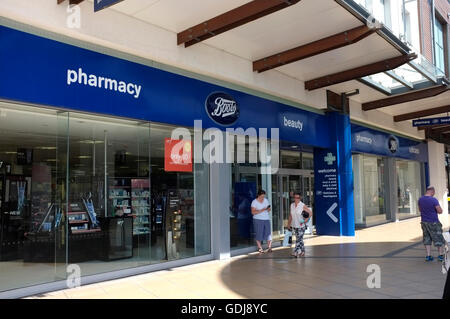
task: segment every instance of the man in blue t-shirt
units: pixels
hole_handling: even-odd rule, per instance
[[[426,194],[420,198],[418,202],[419,208],[421,215],[421,225],[423,232],[423,242],[425,246],[427,254],[426,261],[431,261],[434,259],[431,255],[431,246],[433,242],[436,247],[438,247],[439,254],[438,258],[441,262],[444,257],[443,252],[444,240],[442,226],[438,218],[438,214],[442,214],[443,211],[437,199],[433,197],[435,195],[435,191],[434,187],[430,186],[426,189]]]

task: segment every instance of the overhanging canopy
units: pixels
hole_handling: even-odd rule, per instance
[[[391,97],[434,88],[441,85],[441,79],[431,72],[426,62],[421,57],[415,58],[410,48],[396,37],[386,27],[376,24],[369,20],[370,13],[351,0],[297,0],[293,1],[277,0],[235,0],[219,1],[203,0],[189,1],[167,0],[126,0],[111,8],[178,34],[176,44],[186,46],[183,50],[192,50],[191,46],[195,46],[201,43],[227,52],[252,62],[253,68],[241,72],[264,72],[272,69],[291,77],[304,81],[307,91],[322,88],[339,93],[360,89],[360,94],[351,98],[365,105]],[[379,108],[383,112],[394,116],[448,105],[448,91],[440,94]],[[363,107],[367,112],[373,108]]]

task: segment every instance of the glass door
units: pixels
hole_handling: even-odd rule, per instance
[[[313,219],[308,224],[308,228],[306,232],[306,234],[312,234],[313,232],[313,225],[315,225],[314,204],[314,177],[308,176],[302,176],[303,182],[303,188],[301,192],[303,196],[303,201],[309,208],[313,210]]]
[[[53,110],[8,104],[0,102],[0,126],[2,133],[0,137],[0,244],[0,291],[4,291],[52,282],[66,279],[66,250],[67,244],[64,219],[65,193],[67,182],[67,142],[68,114],[64,112],[59,113]]]
[[[272,204],[271,202],[272,208],[272,234],[273,240],[280,240],[282,235],[284,234],[284,230],[283,217],[281,209],[280,187],[279,186],[279,175],[272,175]]]
[[[68,268],[68,220],[67,216],[68,206],[68,167],[69,163],[68,154],[69,112],[58,112],[56,122],[57,129],[56,130],[55,164],[55,196],[54,201],[55,205],[54,214],[54,234],[55,238],[54,242],[55,270],[55,277],[59,280],[66,279]]]
[[[243,165],[235,164],[233,166],[231,194],[232,204],[230,208],[230,246],[232,250],[250,247],[254,245],[253,215],[251,213],[251,202],[255,199],[258,188],[260,188],[260,184],[258,176],[258,169],[255,167],[248,167]]]
[[[290,205],[293,201],[294,193],[298,192],[298,193],[302,194],[303,201],[308,207],[312,208],[314,203],[314,178],[302,172],[298,172],[298,174],[282,175],[273,176],[272,183],[273,218],[273,235],[275,240],[282,237],[284,233],[284,228],[287,226],[290,213]]]
[[[280,198],[281,206],[281,211],[282,223],[283,227],[286,227],[287,225],[290,212],[289,210],[290,204],[289,183],[289,176],[280,176],[280,188],[281,200]]]

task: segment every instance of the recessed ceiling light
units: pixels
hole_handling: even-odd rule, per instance
[[[41,147],[37,147],[34,149],[43,150],[56,150],[56,147],[54,146],[39,146]]]
[[[77,156],[78,159],[88,159],[92,158],[92,156]]]
[[[102,140],[81,140],[83,141],[79,141],[79,143],[86,144],[101,144],[105,142]]]

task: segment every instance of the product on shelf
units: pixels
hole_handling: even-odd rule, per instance
[[[150,187],[148,179],[131,179],[131,205],[132,213],[134,217],[133,228],[133,234],[136,235],[150,234]]]
[[[69,229],[72,234],[86,233],[95,232],[101,231],[97,221],[96,216],[93,206],[88,209],[93,209],[90,213],[87,208],[91,205],[85,205],[90,203],[86,202],[88,203],[84,203],[86,209],[84,209],[77,203],[69,203],[69,212],[67,213],[69,226]],[[88,199],[83,199],[84,202]]]
[[[161,193],[157,193],[152,199],[152,205],[151,224],[151,228],[155,235],[162,235],[164,231],[165,227],[165,220],[166,208],[167,196]]]
[[[130,204],[131,199],[130,194],[131,189],[130,178],[113,178],[110,185],[109,190],[109,198],[110,202],[111,216],[121,216],[131,214],[131,202]]]
[[[113,212],[112,216],[119,216],[131,214],[133,217],[133,235],[137,235],[150,234],[150,207],[151,209],[150,200],[151,196],[150,191],[150,184],[148,178],[137,178],[117,177],[112,179],[110,185],[109,194],[110,206]]]
[[[92,226],[92,228],[99,228],[99,223],[97,219],[97,215],[95,211],[94,205],[92,199],[92,193],[89,193],[87,196],[82,199],[83,201],[84,206],[89,216]]]

